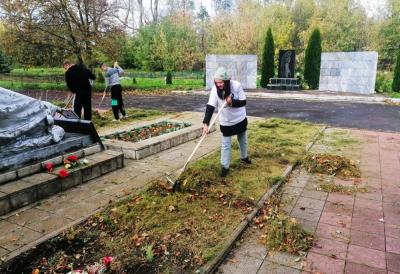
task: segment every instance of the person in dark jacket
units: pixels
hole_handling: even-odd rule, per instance
[[[74,112],[81,118],[82,107],[84,110],[84,120],[91,120],[92,113],[91,104],[91,97],[92,89],[91,85],[90,80],[95,80],[95,75],[83,65],[78,64],[74,64],[66,60],[63,65],[64,69],[66,70],[65,75],[65,79],[68,87],[71,92],[75,95],[74,104]]]

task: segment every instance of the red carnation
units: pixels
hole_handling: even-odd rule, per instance
[[[114,258],[110,256],[107,256],[103,257],[103,263],[107,268],[110,267],[111,262],[112,264],[113,259]]]
[[[49,162],[44,165],[44,166],[47,171],[48,172],[52,172],[54,166],[53,163]]]
[[[79,160],[77,159],[79,158],[75,155],[71,155],[67,157],[67,161],[68,160],[72,162]]]
[[[68,176],[69,174],[67,170],[63,169],[61,169],[58,174],[60,178],[64,178]]]

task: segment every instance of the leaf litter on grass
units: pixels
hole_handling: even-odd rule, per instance
[[[311,173],[318,173],[336,176],[343,179],[350,178],[359,178],[361,175],[360,171],[353,161],[341,156],[329,154],[312,154],[314,155],[309,155],[304,159],[303,164],[307,171]]]
[[[107,208],[91,217],[82,224],[74,227],[74,236],[67,238],[65,234],[54,240],[52,252],[43,252],[41,258],[27,254],[27,260],[23,262],[28,266],[54,269],[57,264],[80,266],[98,261],[103,256],[113,256],[112,270],[119,272],[134,273],[156,272],[160,273],[193,272],[205,263],[213,259],[222,249],[225,243],[237,226],[254,207],[257,202],[270,186],[278,182],[287,162],[294,162],[301,158],[305,151],[305,146],[318,131],[319,127],[308,123],[278,119],[270,119],[249,125],[249,154],[253,162],[250,166],[240,163],[238,150],[233,148],[230,172],[226,178],[219,177],[220,168],[218,151],[191,164],[181,177],[181,188],[176,192],[171,192],[163,181],[156,181],[146,190],[115,203],[111,203]],[[73,244],[77,242],[82,244],[73,251],[84,255],[78,258],[64,253],[65,247],[62,242]],[[273,217],[285,225],[285,230],[296,231],[292,221]],[[44,256],[49,263],[45,266],[41,266],[40,259]],[[286,241],[292,243],[290,236]],[[274,239],[278,236],[270,236]]]
[[[314,239],[313,234],[304,230],[297,220],[283,212],[281,209],[284,203],[282,200],[283,194],[279,192],[271,197],[265,204],[254,221],[258,226],[258,227],[263,229],[264,233],[261,237],[266,246],[268,251],[275,251],[286,252],[297,255],[301,255],[308,251],[312,247]]]

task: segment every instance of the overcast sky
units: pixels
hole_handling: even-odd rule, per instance
[[[378,15],[381,11],[382,13],[382,8],[384,8],[386,1],[387,0],[356,0],[358,1],[364,6],[369,16]],[[212,2],[214,1],[210,0],[194,0],[196,8],[197,9],[199,8],[202,3],[205,7],[206,7],[208,12],[212,15],[214,14],[213,11],[214,8]]]

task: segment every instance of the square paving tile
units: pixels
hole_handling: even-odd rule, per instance
[[[346,216],[339,214],[331,212],[324,212],[326,211],[322,212],[320,220],[320,223],[330,224],[331,225],[340,227],[345,228],[350,228],[351,222],[351,216]]]
[[[378,250],[383,251],[385,251],[385,239],[383,234],[377,235],[379,234],[371,234],[360,231],[355,230],[351,230],[351,244],[364,247]]]
[[[301,194],[302,197],[304,197],[316,199],[325,201],[328,195],[328,193],[315,190],[308,190],[304,189]]]
[[[13,251],[20,248],[25,245],[42,237],[42,234],[40,233],[27,228],[16,225],[12,229],[7,231],[0,235],[0,246],[10,251]]]
[[[289,186],[285,185],[282,189],[282,193],[284,194],[288,194],[292,196],[300,196],[301,193],[303,189],[298,187]]]
[[[347,261],[346,264],[345,269],[345,273],[348,274],[386,274],[386,270],[376,268],[364,265],[362,265],[350,262]]]
[[[263,261],[260,259],[252,257],[242,256],[230,256],[226,261],[225,259],[225,263],[221,265],[218,271],[219,273],[232,274],[253,273],[257,273],[257,272],[261,265]]]
[[[275,263],[270,261],[264,261],[259,270],[257,273],[258,274],[299,274],[302,272],[298,269],[292,268],[278,264]]]
[[[357,218],[353,218],[352,220],[351,229],[354,230],[362,231],[368,233],[383,235],[384,233],[384,224],[377,219],[371,219],[367,217],[359,217]]]
[[[386,252],[387,269],[390,271],[399,272],[400,268],[400,254],[390,253],[391,252]]]
[[[385,252],[380,251],[373,249],[358,246],[354,245],[349,245],[348,253],[347,256],[347,260],[356,263],[373,267],[381,269],[386,269],[385,254]]]
[[[311,252],[319,254],[326,255],[330,257],[338,259],[343,259],[343,261],[346,257],[347,249],[348,244],[340,241],[332,240],[319,237],[318,237],[310,251]]]
[[[40,219],[37,219],[36,222],[31,222],[25,226],[29,228],[40,233],[49,233],[53,232],[62,228],[71,222],[69,219],[52,214]]]
[[[356,210],[358,209],[362,210],[363,209],[369,209],[382,211],[383,210],[382,203],[381,201],[377,201],[363,198],[361,195],[357,195],[357,196],[355,199],[354,209]]]
[[[302,263],[301,261],[297,261],[298,256],[284,252],[283,252],[273,251],[275,252],[270,252],[266,258],[265,261],[270,261],[274,263],[301,270],[302,268]]]
[[[386,251],[389,252],[393,253],[400,254],[400,239],[393,238],[389,237],[386,237]]]
[[[304,268],[304,270],[314,273],[334,274],[343,273],[345,264],[344,260],[335,259],[327,256],[309,252],[307,258]]]
[[[376,210],[365,208],[362,209],[358,208],[359,209],[355,209],[353,213],[353,219],[357,219],[358,218],[362,219],[367,220],[369,224],[373,224],[380,219],[383,218],[383,210]]]
[[[383,197],[383,201],[387,203],[397,203],[399,200],[399,195],[395,194],[389,194],[391,193],[385,194],[384,192]]]
[[[345,216],[352,216],[353,212],[353,207],[339,202],[338,203],[326,202],[324,209],[324,212],[329,212]]]
[[[307,208],[315,209],[321,211],[324,207],[325,201],[323,201],[316,199],[304,197],[299,197],[299,198],[297,201],[297,207],[302,208],[302,207]]]
[[[382,201],[383,198],[382,193],[380,189],[370,188],[369,187],[369,192],[365,193],[357,193],[357,197],[362,197],[364,199],[368,199],[378,201]]]
[[[293,209],[293,210],[291,214],[292,217],[308,220],[313,222],[317,222],[319,220],[321,213],[321,211],[319,210],[308,208],[301,208],[297,206]]]
[[[299,218],[296,218],[296,219],[303,229],[307,231],[307,232],[314,233],[317,227],[318,221],[311,221]]]
[[[236,246],[234,250],[235,254],[243,256],[254,257],[259,259],[263,259],[267,256],[267,251],[265,245],[259,242],[259,237],[262,233],[258,233],[259,231],[250,230],[246,236],[240,241],[238,242],[238,246]]]
[[[354,201],[354,197],[350,195],[347,195],[335,193],[330,193],[327,198],[327,202],[328,201],[332,203],[343,204],[351,208],[353,208]]]
[[[385,233],[386,237],[397,238],[395,239],[400,239],[400,225],[396,225],[384,223],[385,229]]]
[[[321,223],[321,221],[318,225],[316,232],[317,237],[322,237],[328,239],[339,241],[343,242],[348,243],[350,239],[350,230],[349,228],[345,228],[338,226],[334,226],[329,224]]]

